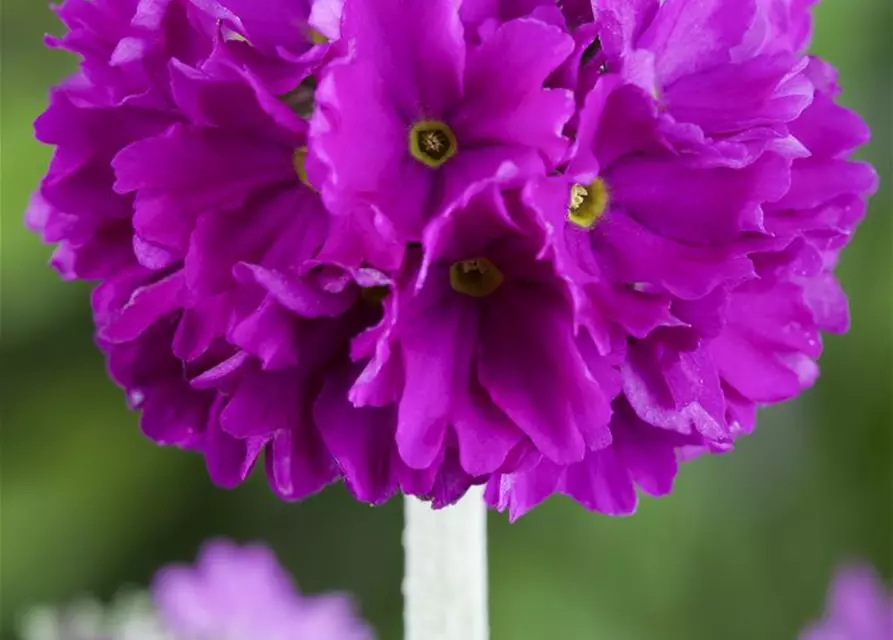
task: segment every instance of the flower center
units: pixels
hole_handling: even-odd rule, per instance
[[[472,297],[485,297],[495,292],[503,282],[504,276],[487,258],[477,258],[455,262],[450,269],[450,285],[456,291]]]
[[[313,115],[315,89],[317,84],[316,79],[312,76],[308,76],[296,88],[282,96],[281,99],[297,114],[304,119],[308,119]]]
[[[389,286],[373,286],[371,287],[366,287],[361,290],[360,294],[363,301],[369,304],[376,305],[381,304],[390,292]]]
[[[438,168],[453,156],[457,150],[456,138],[448,125],[438,121],[420,121],[413,126],[410,132],[409,143],[412,156],[429,167]]]
[[[300,182],[312,190],[316,191],[315,187],[310,182],[307,174],[306,165],[308,150],[306,146],[303,146],[296,149],[293,156],[293,167],[300,180]]]
[[[603,216],[607,209],[609,202],[609,195],[607,186],[601,178],[597,178],[587,186],[575,183],[571,188],[568,209],[568,219],[574,224],[584,229],[589,229]]]

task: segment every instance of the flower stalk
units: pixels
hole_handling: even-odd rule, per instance
[[[405,550],[404,607],[405,640],[487,640],[489,636],[487,604],[487,547],[486,506],[479,488],[472,488],[456,505],[434,511],[429,504],[410,496],[405,497],[404,546]]]

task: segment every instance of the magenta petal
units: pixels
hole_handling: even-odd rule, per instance
[[[250,354],[243,351],[239,351],[191,379],[190,383],[193,388],[202,390],[213,389],[219,389],[227,393],[232,389],[236,388],[243,372],[249,370],[253,365]]]
[[[441,169],[441,183],[438,193],[438,197],[432,205],[432,213],[440,213],[451,208],[459,208],[470,199],[482,191],[498,192],[495,187],[503,187],[507,188],[520,186],[526,178],[540,174],[544,171],[544,164],[541,156],[534,150],[517,144],[499,144],[495,145],[469,149],[459,154]],[[439,223],[434,219],[425,234],[430,233],[430,229]],[[475,239],[473,244],[480,245],[483,241]]]
[[[797,65],[798,56],[784,53],[773,56],[761,56],[733,65],[726,65],[681,79],[665,89],[664,101],[676,120],[695,123],[705,131],[715,134],[732,133],[760,126],[770,126],[793,121],[809,106],[813,99],[814,87],[803,74],[798,74],[792,78],[786,78]]]
[[[662,3],[651,26],[639,41],[638,46],[654,51],[659,76],[665,87],[682,76],[730,62],[732,58],[732,49],[741,42],[748,27],[752,22],[756,12],[756,0],[743,0],[729,4],[724,0],[678,0],[668,3]]]
[[[835,158],[848,153],[852,150],[868,142],[870,135],[868,127],[858,114],[834,103],[829,96],[816,93],[812,103],[791,126],[791,132],[808,148],[819,157]]]
[[[586,446],[583,433],[602,428],[605,442],[611,441],[606,428],[610,409],[603,393],[590,378],[573,342],[569,327],[559,319],[546,294],[539,305],[525,305],[523,296],[511,295],[501,296],[499,313],[487,313],[481,328],[481,353],[478,368],[479,379],[498,407],[509,416],[546,456],[556,463],[565,464],[581,460]],[[548,346],[536,338],[544,331],[550,335]]]
[[[115,186],[116,192],[123,193],[145,189],[181,192],[192,197],[196,204],[208,208],[213,204],[222,204],[241,201],[250,189],[278,180],[290,180],[294,174],[289,150],[272,145],[266,146],[253,139],[231,132],[223,133],[208,129],[191,128],[183,125],[174,125],[163,134],[133,143],[121,151],[113,162],[117,180]]]
[[[819,372],[814,360],[821,352],[821,342],[810,311],[803,301],[801,292],[794,285],[778,285],[773,289],[762,289],[758,285],[734,294],[729,312],[731,320],[722,334],[711,343],[710,348],[722,376],[733,387],[746,397],[759,403],[780,402],[790,399],[813,384]]]
[[[257,140],[234,132],[221,133],[213,129],[197,129],[175,124],[161,135],[136,142],[123,149],[112,162],[116,175],[115,190],[121,193],[136,192],[134,226],[137,233],[147,240],[169,248],[185,251],[192,224],[202,212],[236,207],[242,204],[254,190],[267,185],[294,180],[291,150],[273,145],[258,144]]]
[[[460,111],[451,122],[456,126],[460,147],[465,139],[490,144],[503,143],[518,144],[538,150],[551,166],[557,166],[569,146],[561,130],[573,112],[573,98],[569,91],[543,89],[546,79],[574,50],[573,38],[556,27],[528,19],[518,19],[504,24],[469,55],[464,101]]]
[[[262,7],[252,0],[193,0],[200,6],[219,19],[225,20],[238,27],[243,35],[255,46],[274,51],[280,46],[294,53],[300,53],[310,48],[312,43],[307,23],[310,13],[311,0],[277,0],[265,3]]]
[[[141,404],[142,412],[140,426],[143,433],[157,443],[191,449],[198,446],[206,429],[213,395],[191,389],[187,383],[181,379],[172,378],[149,388],[144,392],[145,398]]]
[[[474,479],[462,470],[454,450],[447,450],[443,462],[439,466],[430,493],[423,498],[430,500],[432,508],[439,509],[453,505],[465,495],[468,490],[474,483]]]
[[[165,269],[172,266],[178,262],[180,258],[178,252],[172,251],[148,241],[139,236],[133,236],[133,252],[138,262],[145,267],[156,271]]]
[[[521,441],[522,433],[493,402],[482,389],[477,386],[468,390],[467,396],[457,410],[453,422],[453,428],[457,437],[461,467],[472,476],[482,476],[493,473],[502,467],[512,451]]]
[[[546,459],[543,459],[530,470],[517,473],[491,476],[486,488],[485,499],[490,506],[500,511],[509,510],[510,521],[515,521],[546,499],[555,492],[563,476],[564,468],[557,465]]]
[[[463,24],[477,28],[494,23],[498,24],[511,20],[536,14],[544,8],[554,8],[553,0],[463,0],[460,10],[460,14]],[[563,25],[563,18],[557,22]],[[560,19],[561,14],[557,14]]]
[[[355,408],[346,400],[351,381],[348,370],[328,375],[313,408],[313,416],[321,437],[343,472],[346,485],[357,498],[371,504],[382,504],[397,491],[399,473],[402,463],[396,453],[393,437],[394,433],[395,417],[393,408]]]
[[[657,132],[658,122],[653,99],[638,87],[622,83],[620,78],[606,75],[587,95],[579,114],[579,126],[573,154],[568,166],[568,175],[588,182],[619,159],[651,152],[659,155],[667,144]]]
[[[235,130],[256,130],[259,136],[279,141],[284,146],[299,146],[307,131],[307,123],[287,107],[286,103],[267,94],[247,72],[238,73],[234,68],[225,79],[212,76],[190,67],[174,59],[171,63],[171,85],[173,98],[192,124]]]
[[[601,39],[608,53],[612,56],[623,56],[636,44],[643,30],[649,27],[660,4],[660,0],[591,0],[591,5],[602,31]]]
[[[266,472],[273,490],[283,500],[301,500],[321,490],[336,480],[339,476],[337,466],[313,425],[307,424],[298,429],[277,432],[267,446],[265,456]]]
[[[353,43],[356,58],[368,60],[375,65],[372,71],[382,84],[385,94],[395,105],[398,112],[407,124],[416,119],[438,119],[444,117],[446,109],[458,99],[462,92],[462,77],[465,65],[465,45],[459,15],[460,0],[379,0],[373,4],[363,0],[345,0],[342,37]]]
[[[806,281],[804,288],[804,298],[806,303],[813,312],[817,325],[821,330],[836,333],[844,333],[848,331],[850,326],[850,320],[848,303],[845,292],[836,277],[829,273],[824,273]]]
[[[806,209],[825,204],[839,196],[851,193],[872,194],[878,187],[878,177],[874,168],[865,163],[837,160],[824,160],[817,158],[810,158],[794,162],[792,188],[774,205],[781,209]]]
[[[351,359],[356,362],[368,361],[349,391],[349,399],[356,406],[383,406],[399,400],[403,378],[402,363],[398,355],[400,351],[391,345],[397,329],[399,291],[386,297],[382,304],[382,318],[378,323],[356,336],[351,342]]]
[[[678,467],[677,449],[686,444],[691,444],[697,440],[688,442],[672,433],[652,426],[643,421],[630,410],[626,408],[617,410],[615,414],[619,418],[612,423],[612,428],[615,438],[615,446],[623,462],[637,486],[651,496],[663,496],[671,492]]]
[[[222,430],[233,436],[242,439],[258,436],[270,436],[279,431],[301,428],[301,383],[290,373],[276,373],[254,372],[244,376],[219,416]]]
[[[593,249],[600,258],[609,276],[616,281],[629,284],[642,283],[656,284],[683,300],[703,297],[722,284],[743,282],[755,274],[752,262],[742,253],[712,246],[697,246],[675,241],[654,233],[631,218],[612,210],[590,235]]]
[[[225,334],[229,323],[231,302],[228,296],[220,295],[201,300],[192,307],[185,309],[178,325],[172,345],[174,355],[187,362],[194,360],[206,352],[216,338]]]
[[[354,291],[346,290],[334,293],[326,291],[320,287],[308,277],[287,275],[280,272],[266,269],[262,266],[242,263],[236,266],[235,275],[242,282],[254,282],[275,299],[283,307],[305,318],[332,317],[343,314],[353,303],[356,295]]]
[[[628,515],[635,511],[637,504],[637,496],[632,478],[622,459],[614,447],[608,447],[600,450],[589,452],[584,460],[568,467],[562,483],[562,492],[574,498],[588,509],[611,515]]]
[[[278,370],[298,365],[302,348],[301,333],[297,319],[285,309],[273,298],[268,296],[262,300],[252,312],[236,321],[228,324],[225,334],[232,344],[244,350],[260,360],[261,367],[266,370]]]
[[[360,205],[350,210],[341,212],[329,220],[329,230],[327,238],[316,259],[321,263],[335,264],[347,268],[356,268],[363,264],[390,271],[398,269],[404,255],[404,247],[394,236],[394,230],[390,225],[380,224],[386,222],[367,205]]]
[[[447,303],[430,308],[410,319],[401,336],[405,382],[398,413],[397,442],[402,459],[411,467],[421,469],[431,465],[443,445],[452,405],[469,393],[469,376],[473,351],[477,336],[477,316],[472,307]]]
[[[110,342],[125,342],[135,339],[147,329],[150,325],[176,310],[182,305],[185,297],[184,277],[181,270],[164,279],[136,290],[127,303],[120,311],[100,332],[100,338]]]
[[[236,439],[225,432],[220,428],[219,421],[221,403],[219,399],[212,407],[204,444],[204,453],[209,475],[214,483],[222,487],[231,488],[240,484],[247,478],[264,446],[265,438],[253,438],[246,440]]]
[[[672,326],[678,323],[680,319],[675,319],[671,316],[668,297],[644,293],[628,287],[615,287],[609,290],[603,290],[599,292],[600,304],[605,313],[616,320],[632,338],[644,338],[661,326]]]
[[[502,194],[496,185],[487,181],[480,181],[466,185],[461,199],[427,225],[423,243],[427,248],[427,264],[422,265],[418,286],[425,283],[430,264],[441,260],[447,263],[470,256],[484,255],[491,245],[507,234],[517,231],[518,228],[507,208]],[[443,291],[445,287],[438,287],[437,292]]]
[[[91,303],[95,320],[98,325],[106,325],[109,320],[113,319],[124,306],[129,303],[135,291],[145,284],[149,276],[146,270],[138,265],[131,265],[130,267],[116,272],[94,289],[91,296]]]
[[[316,199],[299,187],[279,190],[269,197],[253,198],[242,207],[231,212],[213,211],[201,215],[195,222],[185,259],[185,269],[190,290],[200,296],[217,294],[233,287],[233,268],[240,262],[258,263],[263,265],[297,272],[323,241],[325,219],[318,210]]]
[[[724,167],[703,169],[681,161],[634,159],[613,165],[607,178],[616,205],[649,229],[663,236],[698,245],[725,243],[742,232],[753,230],[758,220],[760,202],[778,200],[790,186],[785,160],[774,154],[764,154],[757,162],[745,168],[736,170]]]
[[[638,416],[649,424],[683,434],[698,433],[712,440],[728,440],[730,436],[725,414],[725,403],[716,364],[706,349],[676,354],[670,362],[662,353],[662,346],[654,339],[630,347],[627,363],[621,367],[625,394]]]
[[[602,119],[608,100],[620,82],[619,78],[609,76],[597,83],[586,96],[582,107],[578,113],[579,123],[576,137],[574,143],[571,160],[568,165],[568,174],[575,177],[588,178],[590,181],[601,172],[602,167],[600,159],[596,156],[595,143],[596,136],[601,129]]]

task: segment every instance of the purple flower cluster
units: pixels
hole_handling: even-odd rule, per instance
[[[840,571],[830,589],[826,614],[823,619],[810,627],[799,636],[801,640],[890,640],[893,636],[893,593],[886,588],[877,573],[869,566],[853,566]]]
[[[752,431],[757,407],[792,399],[816,380],[822,331],[843,332],[849,327],[845,295],[832,272],[877,183],[872,167],[847,158],[870,134],[859,116],[835,103],[839,90],[832,68],[807,54],[811,0],[410,0],[66,0],[58,11],[70,31],[49,43],[84,57],[79,71],[55,89],[35,131],[57,151],[28,215],[29,224],[57,247],[52,262],[66,278],[98,280],[92,308],[111,375],[141,412],[142,431],[156,442],[202,452],[213,481],[227,488],[242,483],[262,453],[271,488],[283,499],[298,500],[341,478],[357,499],[378,505],[399,491],[449,505],[474,484],[485,484],[488,503],[516,518],[555,492],[571,496],[589,509],[615,515],[634,512],[638,489],[655,496],[670,492],[679,457],[729,450],[737,436]]]

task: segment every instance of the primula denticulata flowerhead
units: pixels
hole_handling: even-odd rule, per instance
[[[297,501],[340,479],[359,500],[377,505],[399,492],[450,505],[473,484],[485,484],[488,503],[517,517],[557,492],[608,515],[633,513],[639,491],[658,496],[671,491],[679,460],[703,452],[724,452],[754,427],[757,408],[793,399],[816,381],[823,332],[843,333],[849,326],[846,296],[832,273],[877,184],[872,167],[848,158],[870,135],[859,116],[836,103],[840,91],[833,68],[806,52],[811,30],[810,2],[791,0],[502,0],[67,0],[57,9],[69,32],[47,42],[82,56],[80,69],[51,92],[48,110],[36,121],[37,137],[57,150],[28,213],[28,224],[57,246],[52,262],[65,278],[96,281],[92,300],[98,344],[152,441],[202,453],[214,483],[227,488],[243,482],[261,456],[274,493]]]
[[[369,627],[357,617],[350,599],[342,595],[300,596],[291,578],[280,566],[270,550],[259,544],[238,546],[223,539],[206,543],[194,566],[169,566],[159,571],[154,580],[150,594],[125,593],[105,607],[96,601],[85,600],[63,609],[40,608],[26,615],[21,629],[24,640],[228,640],[294,640],[305,638],[316,640],[372,640],[374,636]]]
[[[829,589],[827,608],[822,619],[809,627],[799,636],[799,640],[889,640],[893,635],[893,593],[886,587],[874,569],[866,565],[857,565],[841,569]]]

